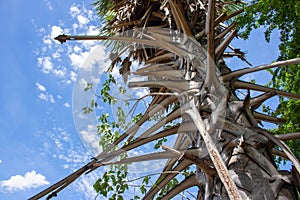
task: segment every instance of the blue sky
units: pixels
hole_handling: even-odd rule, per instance
[[[0,199],[26,199],[59,180],[77,169],[91,158],[91,152],[86,149],[79,136],[73,120],[72,109],[72,93],[74,84],[77,78],[77,73],[92,50],[97,46],[104,63],[107,56],[102,45],[95,41],[85,42],[72,42],[62,45],[54,41],[52,38],[62,33],[71,34],[86,34],[93,35],[98,33],[100,22],[90,5],[93,1],[72,1],[42,0],[32,3],[22,0],[13,0],[9,1],[0,1],[0,12],[2,16],[0,20],[1,32],[1,38],[0,53],[1,57],[0,74],[2,82],[0,89],[0,171]],[[276,59],[278,55],[276,33],[275,33],[271,44],[265,44],[262,31],[255,31],[251,36],[249,41],[237,41],[233,43],[237,49],[247,45],[248,59],[254,66],[267,63]],[[60,193],[58,199],[94,199],[95,195],[91,186],[96,179],[97,174],[91,174],[82,178]],[[262,84],[267,82],[267,74],[254,74],[244,78],[250,80],[256,77]],[[236,68],[247,67],[246,63],[231,59],[228,63]],[[95,143],[95,137],[86,138],[86,142]]]
[[[1,104],[0,127],[1,136],[0,141],[0,199],[26,199],[58,180],[62,178],[85,163],[91,157],[80,140],[73,122],[72,111],[72,90],[77,71],[92,47],[96,43],[74,44],[62,46],[51,39],[61,33],[75,33],[75,29],[78,34],[94,34],[98,30],[99,22],[89,10],[91,2],[73,1],[64,2],[54,1],[37,1],[33,4],[26,1],[13,1],[8,2],[0,1],[1,17],[0,23],[3,28],[1,35],[1,45],[0,49],[2,60],[0,70],[2,82],[0,89],[1,94],[0,99]],[[91,178],[86,178],[73,185],[60,195],[61,199],[86,199],[86,195],[95,179]]]

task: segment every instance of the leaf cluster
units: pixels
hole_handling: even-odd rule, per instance
[[[239,25],[240,35],[246,40],[253,29],[261,28],[265,28],[265,38],[267,42],[270,42],[271,34],[274,31],[279,31],[280,35],[280,42],[279,46],[280,54],[277,61],[300,57],[300,0],[253,0],[250,7],[245,8],[245,12],[236,19]],[[280,97],[280,103],[274,112],[273,110],[271,115],[285,119],[286,123],[278,126],[278,127],[272,131],[277,134],[280,134],[300,131],[299,125],[300,121],[300,100],[281,98]],[[281,89],[288,92],[296,94],[300,94],[300,65],[292,65],[290,66],[277,68],[273,70],[268,70],[272,75],[272,81],[267,85],[276,88]],[[289,146],[298,157],[300,156],[300,143],[297,139],[292,141],[288,141]],[[263,111],[271,114],[270,109],[264,106]]]
[[[124,183],[124,181],[123,181],[127,176],[127,169],[121,169],[125,167],[123,166],[122,165],[120,169],[117,168],[119,167],[111,167],[110,171],[105,172],[101,178],[99,178],[93,186],[96,192],[100,194],[105,197],[108,197],[111,192],[113,194],[107,199],[112,200],[123,200],[123,195],[122,195],[128,188],[128,184]]]

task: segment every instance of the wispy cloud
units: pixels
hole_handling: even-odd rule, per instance
[[[77,79],[77,74],[73,71],[70,72],[70,77],[71,81],[74,81],[74,83]]]
[[[77,5],[72,5],[70,8],[70,15],[74,18],[79,15],[80,11]]]
[[[51,27],[51,32],[50,37],[53,38],[54,38],[59,35],[64,33],[63,29],[59,26],[54,25],[54,26]]]
[[[42,72],[46,74],[48,74],[53,70],[53,66],[52,59],[49,57],[40,57],[36,60],[38,61],[38,65],[41,69]]]
[[[71,107],[70,106],[70,104],[66,102],[65,101],[64,106],[67,108]]]
[[[39,99],[47,102],[54,103],[55,103],[55,99],[54,99],[53,95],[52,95],[48,93],[40,93],[38,97],[39,97]]]
[[[92,63],[101,66],[102,73],[104,67],[108,66],[108,55],[106,55],[105,48],[99,41],[68,42],[62,45],[53,38],[61,34],[80,35],[99,35],[99,27],[90,24],[93,22],[99,22],[98,16],[91,10],[86,9],[83,4],[73,4],[69,10],[70,17],[64,22],[60,22],[36,29],[39,34],[42,42],[40,47],[36,50],[37,60],[37,64],[41,72],[55,79],[59,87],[61,86],[70,88],[74,82],[76,82],[78,78],[77,72],[82,69],[87,70],[89,65],[83,65],[91,53],[96,49],[97,58],[102,62]],[[45,139],[44,146],[41,153],[49,157],[59,160],[59,164],[62,168],[72,172],[87,163],[93,155],[89,150],[74,142],[79,138],[72,138],[77,136],[61,128],[56,127],[48,131],[43,131],[43,133],[47,132],[47,139]],[[70,186],[84,195],[89,199],[96,194],[93,189],[93,185],[99,175],[94,174],[100,172],[96,172],[83,177]],[[71,105],[58,94],[51,95],[48,91],[47,84],[43,85],[37,81],[36,86],[39,93],[39,99],[52,103],[57,102],[68,108]],[[85,140],[93,146],[99,148],[98,139],[94,137],[97,135],[91,135],[92,131],[88,126],[85,133]],[[99,73],[94,75],[98,77]],[[46,3],[51,1],[45,0]]]
[[[76,70],[82,67],[83,63],[89,55],[91,53],[87,52],[77,51],[79,52],[71,53],[69,55],[69,59],[70,57],[71,64]]]
[[[42,92],[45,92],[46,90],[45,86],[44,86],[41,84],[37,82],[36,85],[38,89]]]
[[[78,21],[81,28],[84,24],[85,26],[88,22],[89,24],[89,19],[86,17],[82,15],[78,15],[77,18]]]
[[[99,174],[93,173],[86,175],[79,178],[79,179],[74,185],[75,189],[80,191],[84,191],[85,198],[88,199],[94,199],[97,194],[93,188],[93,185],[97,180],[99,176]]]
[[[100,138],[99,137],[97,134],[96,127],[92,125],[88,125],[86,130],[84,130],[80,131],[80,134],[83,141],[86,146],[87,149],[94,155],[100,154],[101,150],[99,143]]]
[[[51,157],[58,160],[62,168],[67,170],[71,173],[78,169],[88,162],[91,158],[90,153],[87,149],[75,144],[73,137],[79,137],[73,135],[62,128],[54,128],[47,132],[47,142],[45,142],[43,152],[44,156]],[[74,182],[69,188],[72,192],[76,191],[80,193],[86,197],[86,199],[91,199],[91,197],[95,197],[96,193],[93,189],[93,185],[97,179],[100,175],[101,171],[98,170],[94,172],[87,175],[84,175]]]
[[[6,180],[0,181],[0,184],[1,188],[10,192],[18,191],[21,190],[25,190],[33,188],[38,188],[38,187],[50,184],[46,179],[46,177],[41,174],[36,173],[36,172],[37,171],[33,170],[29,172],[26,172],[24,176],[20,175],[11,176],[8,180]]]
[[[46,87],[43,85],[37,82],[36,85],[36,86],[39,91],[38,99],[39,98],[41,100],[52,103],[55,103],[55,99],[54,99],[53,95],[49,94],[46,90]]]
[[[61,80],[62,83],[70,84],[76,80],[75,72],[82,67],[84,62],[95,48],[97,46],[101,43],[98,41],[83,41],[79,43],[67,43],[63,45],[53,39],[60,34],[66,34],[75,35],[79,34],[86,35],[99,35],[99,27],[90,24],[91,21],[99,20],[98,19],[97,15],[91,10],[86,9],[83,5],[77,4],[73,4],[70,8],[69,13],[71,17],[67,24],[72,24],[67,26],[63,22],[59,22],[54,25],[50,25],[46,27],[37,28],[37,32],[39,33],[42,38],[43,44],[37,51],[38,58],[37,59],[37,63],[43,73],[53,75]],[[103,57],[103,55],[99,55],[99,57]],[[102,46],[103,50],[105,48]]]
[[[49,10],[53,10],[53,7],[50,1],[49,0],[45,0],[45,3],[47,7]]]

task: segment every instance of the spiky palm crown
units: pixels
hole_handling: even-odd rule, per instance
[[[83,173],[92,171],[99,167],[114,164],[124,164],[156,159],[169,159],[163,171],[152,186],[144,195],[143,199],[153,199],[164,189],[161,199],[169,199],[195,186],[194,191],[198,199],[281,199],[285,196],[291,199],[296,199],[289,174],[280,174],[275,166],[272,155],[278,155],[292,161],[294,165],[294,177],[299,177],[300,167],[299,162],[281,139],[258,127],[258,121],[267,121],[277,124],[285,121],[255,111],[264,101],[276,95],[299,99],[299,95],[293,94],[238,80],[242,75],[270,68],[299,63],[300,59],[294,59],[262,66],[233,71],[224,62],[224,58],[235,56],[245,60],[244,53],[234,48],[229,45],[233,38],[237,36],[236,25],[233,18],[243,11],[243,3],[235,1],[164,0],[120,0],[108,1],[96,1],[95,5],[99,13],[107,23],[103,31],[107,36],[95,36],[88,39],[96,39],[129,42],[120,46],[128,51],[123,50],[118,46],[114,46],[111,68],[118,67],[125,80],[130,73],[132,61],[137,61],[143,65],[135,74],[147,77],[147,81],[137,82],[129,82],[129,87],[149,87],[153,98],[147,110],[138,122],[124,133],[112,144],[91,162],[53,187],[32,198],[33,199],[53,192],[51,197],[77,178]],[[111,161],[123,152],[134,149],[158,139],[173,135],[177,135],[176,144],[172,147],[163,146],[165,152],[153,152],[141,156],[124,158],[117,161]],[[140,127],[155,114],[161,112],[160,107],[167,108],[179,102],[181,106],[176,109],[167,111],[160,121],[156,121],[156,128],[151,127],[140,135],[135,135]],[[185,171],[189,166],[195,166],[197,171],[183,178],[181,182],[171,188],[166,189],[168,184],[181,172]],[[254,90],[262,92],[261,96],[251,97],[249,92],[245,99],[239,99],[235,94],[238,89]],[[181,119],[182,123],[169,129],[161,130],[163,123]],[[81,40],[88,38],[79,36],[64,36],[56,38],[62,42],[71,39]],[[225,112],[216,119],[214,113],[218,111],[222,98]],[[188,49],[189,46],[202,48],[194,54],[193,50]],[[178,37],[180,42],[174,41],[174,37]],[[280,151],[273,147],[278,146]],[[116,151],[115,146],[120,146]],[[201,56],[195,55],[200,52]]]

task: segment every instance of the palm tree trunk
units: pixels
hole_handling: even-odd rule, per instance
[[[222,56],[226,48],[236,34],[234,23],[226,27],[220,23],[240,13],[239,9],[228,16],[221,11],[227,6],[225,2],[205,1],[180,1],[168,0],[163,3],[155,1],[140,1],[140,4],[128,6],[128,2],[120,1],[118,8],[124,8],[122,14],[123,18],[116,18],[107,24],[114,34],[120,32],[120,24],[124,26],[122,30],[130,30],[133,26],[127,26],[126,21],[141,19],[140,23],[135,25],[134,28],[146,27],[152,46],[150,51],[139,49],[132,53],[134,57],[148,64],[146,69],[139,69],[139,75],[150,77],[149,81],[129,84],[133,87],[149,87],[151,91],[157,91],[163,87],[165,92],[175,91],[181,105],[183,123],[193,122],[195,127],[193,131],[187,130],[185,134],[194,139],[189,144],[184,146],[165,147],[166,151],[172,153],[185,159],[197,166],[198,172],[196,176],[200,180],[190,185],[185,181],[165,194],[166,199],[178,193],[189,186],[198,186],[200,192],[198,199],[296,199],[296,193],[293,187],[291,175],[284,174],[278,171],[273,160],[272,150],[275,141],[270,140],[265,131],[258,129],[257,120],[253,111],[254,106],[250,103],[257,99],[248,96],[243,100],[238,99],[235,92],[239,85],[236,80],[244,73],[236,75],[228,69],[227,65],[222,64]],[[165,180],[152,187],[143,199],[152,199],[157,193],[159,188],[164,188],[167,183],[174,175],[167,175],[163,174],[158,180],[162,178]],[[160,28],[169,28],[181,31],[181,43],[173,44],[169,31]],[[173,158],[165,168],[165,171],[177,168],[181,162]],[[162,67],[155,67],[159,64],[169,65],[173,61],[172,68],[167,71],[163,71]],[[184,144],[183,137],[178,137],[178,144]],[[188,150],[192,149],[197,151],[201,158]],[[162,98],[167,98],[167,95],[163,96],[158,95],[153,99]],[[200,152],[204,150],[209,152],[204,156]],[[224,78],[222,83],[220,76],[219,70]],[[182,157],[182,155],[182,148],[187,149]],[[155,47],[164,48],[163,52]],[[159,52],[161,59],[156,59]],[[299,98],[298,94],[290,97]],[[203,184],[203,180],[204,176],[207,183]],[[140,43],[148,44],[141,39]],[[196,38],[198,45],[193,43]],[[284,93],[277,90],[276,94]],[[188,48],[198,48],[196,51]],[[246,87],[249,90],[253,89],[250,86]],[[127,5],[126,9],[120,5]],[[133,12],[125,10],[131,8]],[[299,161],[295,166],[299,167]],[[146,13],[142,17],[141,13]]]
[[[111,37],[103,36],[95,36],[91,37],[62,35],[56,38],[63,43],[67,40],[95,39],[130,42],[126,48],[131,50],[125,59],[138,61],[146,65],[136,70],[135,74],[146,77],[148,81],[136,82],[129,82],[129,87],[148,87],[153,97],[152,101],[144,115],[138,123],[139,127],[154,115],[161,112],[161,108],[167,108],[179,103],[181,107],[169,112],[152,127],[133,140],[138,128],[135,126],[124,133],[111,147],[119,145],[122,141],[128,141],[120,149],[115,151],[109,148],[95,158],[98,160],[87,165],[86,170],[92,171],[101,166],[112,164],[123,164],[161,158],[169,158],[162,173],[153,186],[148,190],[142,199],[153,199],[157,197],[164,199],[170,199],[184,191],[194,190],[197,199],[234,199],[272,200],[297,199],[296,184],[299,180],[288,171],[278,171],[274,161],[274,152],[291,160],[297,174],[300,172],[300,166],[299,162],[280,138],[276,138],[258,125],[259,120],[268,120],[279,124],[284,121],[256,114],[254,110],[265,100],[277,94],[293,98],[300,99],[300,95],[295,95],[253,84],[241,82],[237,79],[244,74],[277,66],[276,64],[270,65],[249,70],[231,72],[230,68],[225,64],[223,58],[237,55],[244,60],[243,53],[235,49],[230,53],[225,52],[231,41],[237,34],[234,23],[227,26],[223,22],[236,16],[243,11],[234,8],[241,8],[241,4],[237,3],[233,7],[228,1],[202,0],[168,0],[164,1],[148,0],[129,1],[125,0],[110,1],[108,8],[115,13],[115,17],[107,23],[106,30],[113,34]],[[122,152],[131,150],[158,139],[173,135],[178,136],[173,147],[161,146],[166,152],[146,154],[138,157],[125,158],[119,161],[110,161]],[[169,171],[182,172],[195,165],[196,173],[186,177],[179,183],[172,188],[164,189],[178,175]],[[260,97],[251,97],[249,92],[245,99],[238,99],[235,91],[240,88],[265,92]],[[122,61],[121,55],[116,54],[113,67],[119,63],[121,67],[120,71],[124,76],[126,82],[131,63]],[[181,124],[168,130],[160,130],[166,122],[171,122],[175,120],[180,120]],[[95,4],[101,15],[101,7],[105,1],[99,1]],[[299,59],[286,62],[286,64],[299,63]],[[279,147],[279,153],[273,147]]]

